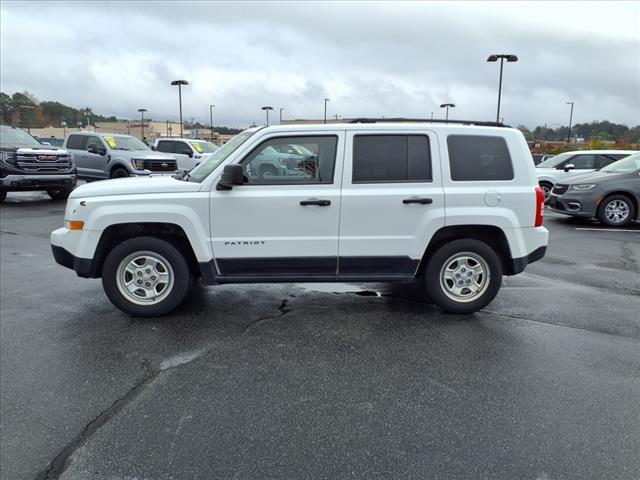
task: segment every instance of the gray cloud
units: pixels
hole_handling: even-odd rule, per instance
[[[285,109],[285,117],[321,118],[324,97],[330,97],[329,114],[426,117],[432,112],[441,117],[440,102],[455,102],[454,118],[494,119],[497,92],[498,66],[484,61],[489,53],[516,53],[521,61],[505,65],[502,113],[509,124],[567,123],[567,100],[576,102],[575,120],[579,122],[605,119],[635,125],[640,123],[640,41],[637,31],[640,9],[637,3],[588,3],[578,6],[574,3],[463,3],[267,2],[245,3],[197,2],[37,3],[7,2],[1,3],[1,88],[6,92],[29,90],[41,99],[53,99],[77,106],[91,105],[96,112],[134,118],[136,109],[143,105],[155,119],[177,118],[177,92],[168,83],[175,78],[187,78],[191,85],[184,90],[184,116],[207,121],[209,103],[215,103],[218,123],[240,126],[263,120],[262,104]]]

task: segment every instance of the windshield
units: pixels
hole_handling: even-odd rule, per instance
[[[151,150],[148,146],[136,138],[129,136],[120,136],[104,135],[102,137],[109,147],[114,150]]]
[[[36,139],[26,132],[18,128],[6,127],[3,126],[0,130],[0,144],[4,145],[29,147],[34,146],[43,146]]]
[[[538,168],[554,168],[564,161],[566,160],[575,154],[575,152],[569,152],[560,154],[547,159],[535,166]]]
[[[632,172],[640,169],[640,153],[636,154],[633,154],[629,156],[615,162],[601,169],[600,171],[610,173],[621,173]]]
[[[190,141],[190,143],[193,147],[198,153],[212,153],[218,150],[219,148],[218,146],[210,142],[206,141]]]
[[[189,180],[200,183],[208,176],[225,160],[238,148],[254,134],[258,130],[247,130],[237,135],[230,140],[217,150],[208,158],[190,172],[189,173]]]

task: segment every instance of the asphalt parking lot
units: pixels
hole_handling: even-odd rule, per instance
[[[0,208],[1,283],[0,338],[0,476],[4,479],[47,478],[81,479],[286,478],[591,479],[595,478],[640,479],[640,224],[618,231],[548,213],[545,224],[552,234],[547,257],[518,276],[506,278],[497,299],[484,311],[468,316],[445,315],[408,286],[370,285],[248,285],[196,288],[185,305],[168,318],[137,320],[118,312],[107,300],[99,280],[84,280],[53,262],[48,239],[50,231],[62,225],[64,205],[38,193],[11,194]]]

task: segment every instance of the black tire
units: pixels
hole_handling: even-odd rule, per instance
[[[424,276],[424,287],[432,301],[446,312],[457,314],[469,314],[477,311],[488,305],[496,297],[501,285],[503,271],[500,259],[494,250],[484,242],[473,239],[461,239],[446,243],[435,251],[427,263]],[[481,259],[485,265],[476,262],[483,270],[487,269],[486,276],[471,274],[468,280],[473,281],[477,278],[481,285],[480,291],[475,295],[469,295],[464,299],[462,295],[458,301],[448,295],[441,283],[441,274],[446,265],[451,263],[456,255],[467,253],[473,257]],[[462,275],[461,280],[467,283],[468,265],[464,273],[456,271],[458,275]],[[463,284],[461,293],[471,292],[471,287]],[[452,280],[442,280],[445,285],[451,284]],[[458,262],[460,269],[465,268],[464,263]],[[475,262],[470,256],[470,263]]]
[[[0,191],[0,203],[4,202],[5,198],[6,200],[7,193],[6,191]]]
[[[123,167],[116,167],[111,171],[110,176],[111,179],[120,178],[125,178],[130,176],[130,175],[127,169]]]
[[[598,219],[602,224],[613,227],[621,227],[626,225],[632,221],[635,217],[635,207],[633,201],[625,195],[619,194],[615,194],[607,197],[603,200],[598,210]],[[622,208],[617,215],[610,211],[607,211],[607,207],[614,207],[616,204]],[[626,216],[617,221],[616,219],[624,209],[625,207],[627,212]]]
[[[61,189],[59,190],[47,190],[47,193],[50,198],[54,200],[66,200],[69,196],[71,192],[71,189]]]
[[[187,294],[192,280],[192,275],[186,260],[177,248],[167,241],[151,237],[137,237],[118,244],[108,255],[105,260],[102,271],[102,283],[106,294],[113,304],[123,312],[136,317],[155,317],[167,314],[179,306]],[[119,268],[121,263],[135,254],[143,252],[158,255],[167,262],[173,275],[172,287],[165,293],[160,293],[166,296],[156,303],[148,304],[138,304],[122,293],[118,285]]]
[[[541,189],[542,189],[544,193],[544,197],[545,201],[549,199],[549,195],[554,186],[552,183],[545,181],[541,181],[543,182],[539,182],[539,185]]]

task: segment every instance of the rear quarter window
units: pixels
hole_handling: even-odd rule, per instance
[[[452,181],[489,181],[512,180],[514,176],[512,161],[506,142],[503,137],[491,136],[465,135],[450,135],[447,139],[451,177]]]

